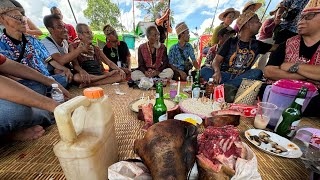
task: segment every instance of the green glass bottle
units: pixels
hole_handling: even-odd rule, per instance
[[[163,86],[161,82],[158,82],[156,85],[156,101],[154,106],[153,107],[153,122],[154,124],[158,122],[159,122],[159,117],[162,115],[167,113],[167,108],[164,102],[163,93]]]
[[[296,128],[300,121],[302,116],[301,108],[302,108],[304,101],[308,91],[308,88],[304,87],[302,87],[299,91],[293,102],[288,108],[284,110],[276,126],[275,131],[278,134],[284,137],[289,138],[293,136],[295,132]]]
[[[197,87],[200,88],[200,71],[198,70],[197,69],[195,79],[192,85],[192,90]]]

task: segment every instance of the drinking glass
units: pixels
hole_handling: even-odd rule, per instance
[[[265,129],[270,120],[270,118],[272,114],[277,108],[277,106],[271,103],[265,102],[259,102],[257,111],[258,110],[255,117],[254,122],[254,127],[258,129]]]

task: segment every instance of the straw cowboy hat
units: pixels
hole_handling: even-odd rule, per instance
[[[240,14],[241,13],[233,8],[229,8],[227,9],[222,13],[220,14],[218,18],[222,21],[224,20],[226,15],[229,13],[233,12],[235,15],[235,19],[239,17]]]
[[[190,29],[188,27],[184,22],[182,22],[178,24],[177,25],[175,29],[176,29],[176,32],[178,36],[182,33]]]
[[[282,3],[279,3],[274,10],[269,12],[269,13],[271,16],[275,15],[275,14],[279,8],[284,7],[280,4]]]
[[[247,10],[249,6],[254,5],[255,9],[254,7],[254,12],[256,12],[262,5],[262,3],[250,1],[245,4],[243,9],[242,12],[243,13]]]
[[[256,15],[254,12],[250,11],[247,11],[245,12],[239,16],[239,17],[236,22],[237,25],[239,29],[239,32],[245,24],[252,18]]]
[[[318,0],[310,0],[306,6],[305,7],[303,11],[302,12],[302,13],[315,12],[320,12],[320,1]]]
[[[1,0],[0,3],[0,15],[14,10],[20,10],[18,11],[22,12],[22,9],[17,7],[9,0]]]

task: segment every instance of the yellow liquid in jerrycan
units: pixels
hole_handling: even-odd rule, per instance
[[[55,117],[61,139],[61,141],[55,145],[53,149],[55,154],[58,158],[65,175],[68,180],[104,180],[108,178],[107,171],[109,166],[118,161],[118,148],[115,135],[114,116],[108,97],[103,95],[103,91],[100,87],[100,95],[96,96],[91,96],[85,93],[87,97],[81,96],[76,97],[58,106],[54,112]],[[85,90],[93,90],[89,88]]]

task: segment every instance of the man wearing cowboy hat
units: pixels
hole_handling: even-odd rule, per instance
[[[52,59],[47,50],[40,41],[33,36],[23,34],[26,32],[26,23],[25,19],[21,13],[21,9],[16,7],[10,0],[4,0],[0,2],[0,23],[5,26],[4,33],[0,35],[0,53],[13,60],[20,63],[27,65],[32,68],[38,71],[47,76],[51,76],[57,80],[61,84],[66,87],[68,83],[65,76],[71,74],[70,70],[69,70]],[[27,80],[23,80],[19,79],[21,83],[25,84],[30,88],[38,89],[36,91],[44,95],[46,92],[46,88],[41,84]],[[55,68],[61,71],[62,73],[53,75],[49,73],[46,67],[49,63]]]
[[[58,15],[52,14],[53,15],[48,15],[44,17],[43,21],[50,34],[50,35],[45,38],[44,37],[41,41],[44,45],[48,51],[50,56],[61,65],[62,65],[69,69],[68,72],[71,68],[71,67],[70,63],[82,53],[87,52],[89,47],[87,46],[79,46],[75,51],[71,52],[69,52],[69,45],[67,41],[68,37],[68,33],[61,19]],[[59,70],[54,69],[52,66],[48,66],[48,70],[51,71],[57,71],[54,73],[59,74]],[[67,76],[69,83],[73,80],[73,76],[71,72]]]
[[[174,79],[178,80],[179,76],[181,80],[185,81],[187,77],[188,72],[192,69],[193,66],[198,69],[199,67],[198,61],[196,59],[192,45],[189,43],[190,37],[189,30],[187,26],[184,22],[182,22],[176,25],[176,32],[178,36],[178,43],[172,46],[169,51],[169,62],[170,66],[174,72]],[[191,58],[192,64],[190,61]]]
[[[242,12],[243,13],[247,11],[249,11],[256,12],[262,5],[262,3],[251,1],[250,1],[245,4],[243,9]],[[238,28],[237,24],[235,24],[234,29],[236,32],[239,32],[239,28]]]
[[[279,44],[296,35],[297,35],[297,26],[301,12],[309,1],[310,0],[283,0],[280,4],[279,11],[278,13],[282,15],[282,20],[279,25],[275,28],[274,32],[274,36],[275,44]]]
[[[129,49],[127,45],[124,41],[120,41],[118,40],[118,36],[116,31],[110,24],[104,26],[103,31],[106,37],[107,42],[103,49],[104,54],[114,63],[118,65],[122,70],[124,70],[127,75],[131,74],[131,55]]]
[[[240,14],[241,13],[233,8],[229,8],[224,11],[224,12],[219,15],[219,19],[223,22],[212,31],[212,36],[210,40],[208,45],[211,47],[212,46],[218,43],[217,33],[223,28],[226,27],[230,27],[231,29],[230,25],[234,22],[233,21],[239,17]]]
[[[259,37],[258,39],[264,42],[266,42],[272,44],[272,39],[273,31],[277,24],[278,25],[281,21],[281,14],[277,13],[279,10],[279,9],[281,6],[279,3],[273,12],[272,10],[269,14],[274,17],[272,17],[264,21],[260,30]]]
[[[251,79],[255,79],[257,80],[262,78],[262,71],[258,69],[251,69],[258,54],[263,54],[267,52],[271,49],[272,45],[264,43],[260,41],[253,39],[252,36],[256,35],[261,27],[261,23],[258,17],[254,12],[250,11],[245,11],[237,20],[237,24],[240,30],[237,37],[231,38],[226,41],[221,48],[213,61],[212,65],[213,69],[212,73],[212,77],[216,83],[224,83],[239,87],[241,83],[243,78]],[[205,73],[209,73],[208,71]]]
[[[320,4],[319,0],[310,0],[306,7],[302,12],[298,25],[298,35],[288,39],[285,43],[280,44],[276,51],[272,52],[270,56],[269,61],[264,71],[265,77],[269,79],[269,83],[273,82],[280,79],[288,79],[308,81],[314,84],[320,88],[320,28]],[[319,114],[318,108],[320,105],[320,96],[318,95],[312,99],[304,113],[305,116],[315,116],[320,117],[320,112]]]

